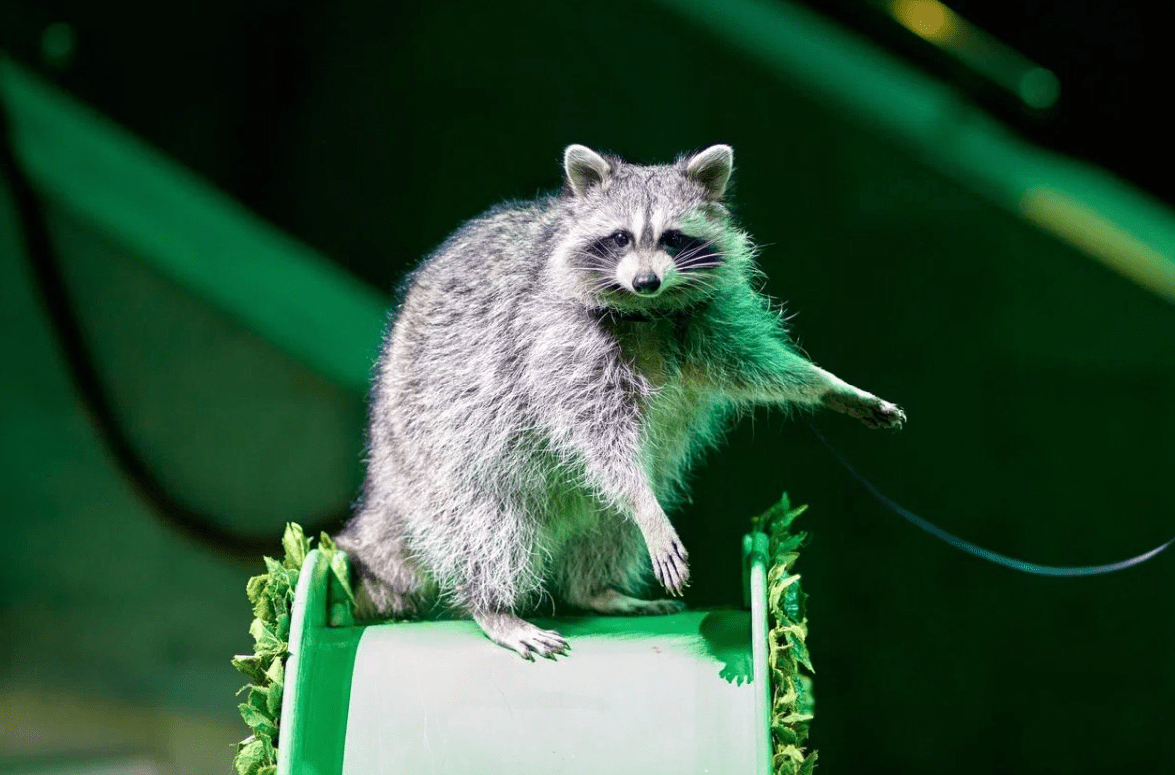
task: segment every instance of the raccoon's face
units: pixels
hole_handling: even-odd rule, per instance
[[[721,248],[701,234],[690,234],[675,222],[670,227],[659,229],[647,225],[642,228],[625,225],[605,237],[593,239],[585,246],[580,266],[596,280],[594,290],[603,296],[654,298],[664,295],[671,296],[704,289],[707,284],[706,270],[713,270],[723,265],[724,259]]]
[[[607,159],[584,147],[573,145],[564,152],[567,181],[564,200],[574,224],[568,261],[600,306],[624,309],[680,309],[705,299],[718,281],[731,251],[731,236],[720,201],[731,171],[732,153],[728,146],[715,146],[671,166],[650,167],[627,164],[617,158]]]

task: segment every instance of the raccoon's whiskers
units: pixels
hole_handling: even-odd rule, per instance
[[[691,246],[679,252],[678,256],[687,258],[707,250],[711,250],[716,249],[713,241],[706,241]]]
[[[592,292],[595,293],[608,290],[619,291],[624,289],[622,285],[614,280],[610,279],[605,279],[596,282],[592,288]]]
[[[701,262],[684,267],[679,267],[679,270],[683,273],[691,273],[699,270],[713,268],[717,268],[722,266],[724,262],[718,261],[711,261],[709,262]]]
[[[674,263],[680,271],[685,271],[718,266],[725,262],[725,253],[719,250],[714,249],[714,241],[706,241],[690,248],[680,253],[674,257]]]
[[[723,259],[719,262],[710,262],[715,264],[724,262],[725,258],[724,254],[715,252],[702,255],[690,256],[687,260],[675,262],[679,268],[684,267],[692,267],[700,263],[716,258]]]

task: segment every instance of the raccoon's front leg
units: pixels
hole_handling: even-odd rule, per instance
[[[633,493],[633,518],[647,546],[654,574],[658,582],[673,596],[682,596],[689,577],[688,554],[676,532],[647,482],[634,457],[632,464],[636,478],[643,481],[643,486],[636,487]]]
[[[740,403],[796,405],[812,408],[825,407],[855,417],[871,428],[900,428],[906,420],[905,412],[896,405],[848,383],[807,360],[788,345],[785,334],[772,314],[753,299],[740,299],[731,304],[726,316],[741,322],[736,325],[720,319],[708,321],[710,325],[700,327],[703,333],[694,344],[691,357],[699,379],[709,387]]]
[[[612,416],[603,421],[575,427],[571,440],[583,459],[589,484],[607,501],[631,518],[638,528],[646,545],[656,579],[672,595],[681,596],[688,581],[688,554],[658,500],[637,455],[639,432],[632,417],[617,416],[614,405],[608,408]]]
[[[733,385],[729,391],[734,398],[749,397],[756,403],[795,405],[828,408],[855,418],[871,428],[900,429],[907,419],[904,411],[896,405],[848,383],[797,355],[793,355],[781,369],[782,373],[761,372],[753,385]]]
[[[818,395],[820,405],[858,419],[871,428],[900,429],[906,420],[905,412],[899,407],[872,394],[850,385],[832,374],[812,364],[808,364],[818,373],[827,386]]]
[[[681,596],[688,581],[687,553],[656,496],[640,456],[642,440],[642,401],[652,392],[648,384],[622,359],[614,341],[606,337],[594,326],[578,331],[545,354],[544,362],[556,360],[569,366],[549,371],[545,366],[534,383],[536,395],[531,404],[541,410],[551,438],[564,454],[582,463],[585,483],[602,502],[633,520],[645,541],[657,580],[671,594]],[[575,396],[571,401],[554,401],[552,396]]]
[[[685,607],[681,600],[671,599],[646,600],[626,594],[622,590],[634,590],[644,586],[648,568],[646,544],[634,520],[610,509],[600,509],[593,503],[578,506],[583,511],[594,512],[592,520],[584,531],[560,549],[551,566],[550,577],[557,594],[574,607],[606,615],[657,615],[681,612]]]

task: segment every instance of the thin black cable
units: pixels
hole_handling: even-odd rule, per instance
[[[892,511],[928,533],[963,551],[990,562],[1029,574],[1047,576],[1072,577],[1099,575],[1123,570],[1149,560],[1175,543],[1175,537],[1147,552],[1125,560],[1101,565],[1087,566],[1051,566],[1019,560],[992,551],[949,533],[915,514],[889,498],[858,472],[847,460],[810,422],[809,427],[815,436],[864,488],[877,500]]]
[[[0,169],[9,182],[26,256],[69,377],[100,438],[119,469],[151,507],[152,512],[165,524],[208,548],[232,557],[256,559],[258,555],[277,551],[281,544],[280,535],[253,535],[237,533],[179,501],[159,479],[140,455],[119,422],[112,397],[101,380],[86,341],[82,326],[74,310],[38,196],[18,160],[7,108],[0,95]],[[307,535],[315,535],[321,531],[331,532],[346,519],[349,509],[306,529]]]

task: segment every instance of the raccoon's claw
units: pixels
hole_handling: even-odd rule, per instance
[[[904,411],[896,405],[850,386],[846,389],[830,392],[823,397],[824,406],[858,419],[870,428],[900,429],[907,419]]]
[[[533,662],[536,655],[553,660],[559,655],[566,655],[570,647],[566,640],[556,631],[535,628],[535,633],[520,639],[517,645],[507,646],[517,651],[523,658]]]
[[[508,612],[486,612],[474,614],[474,619],[488,637],[496,643],[517,653],[523,658],[533,662],[536,655],[550,659],[555,659],[557,655],[565,655],[571,649],[565,638],[556,631],[542,629]]]
[[[689,572],[687,562],[688,554],[675,535],[661,552],[651,553],[654,573],[657,579],[670,594],[680,597],[688,583]]]
[[[877,405],[873,407],[871,412],[862,418],[862,422],[871,428],[900,429],[906,421],[906,414],[899,406],[886,401],[878,400]]]

